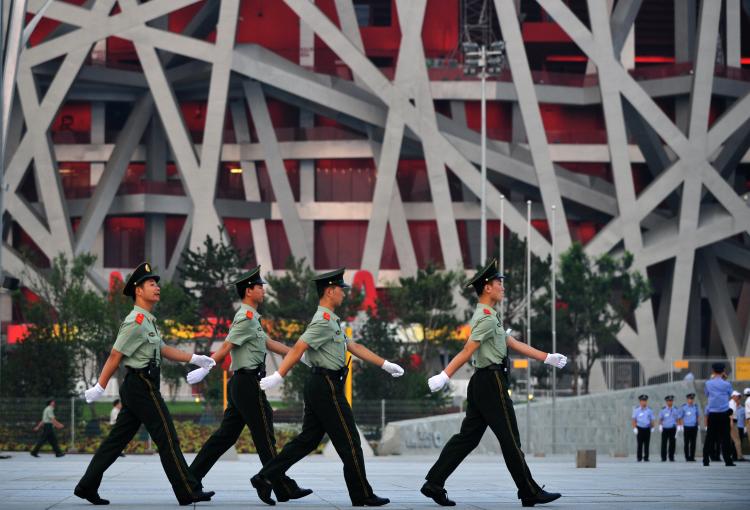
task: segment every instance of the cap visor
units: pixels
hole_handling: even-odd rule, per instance
[[[343,283],[341,283],[337,285],[344,289],[348,289],[352,287],[348,284],[341,282]]]

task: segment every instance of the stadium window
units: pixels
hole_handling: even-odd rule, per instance
[[[392,25],[392,0],[354,0],[354,5],[357,22],[360,27],[388,27]]]
[[[129,268],[137,266],[145,258],[145,221],[143,217],[108,217],[105,222],[104,239],[104,267],[113,268]]]

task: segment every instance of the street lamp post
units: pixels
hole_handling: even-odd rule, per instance
[[[478,75],[481,80],[481,175],[480,198],[481,215],[480,226],[480,263],[485,264],[487,257],[486,196],[486,183],[487,179],[486,170],[486,83],[487,77],[496,75],[501,72],[504,62],[504,41],[494,41],[487,47],[474,42],[464,42],[462,46],[464,54],[464,74],[469,75]]]

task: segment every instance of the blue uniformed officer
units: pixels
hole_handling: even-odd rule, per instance
[[[637,462],[644,461],[649,462],[649,448],[651,431],[654,425],[654,415],[651,409],[647,406],[648,400],[648,396],[644,394],[639,396],[639,405],[634,408],[632,414],[632,425],[634,434],[636,434],[637,444]]]
[[[732,385],[725,378],[725,364],[716,362],[712,367],[712,377],[704,384],[704,392],[708,398],[705,412],[707,424],[707,431],[703,451],[703,466],[710,466],[710,452],[712,445],[717,441],[720,445],[726,466],[735,466],[731,459],[730,419],[729,410],[729,399],[732,392]]]
[[[677,429],[677,423],[679,416],[679,411],[673,407],[674,395],[666,395],[665,400],[666,404],[659,413],[659,427],[661,434],[661,459],[664,463],[668,457],[670,462],[674,462],[675,445],[675,441]]]
[[[699,406],[695,401],[695,393],[690,393],[686,395],[687,402],[680,407],[679,412],[679,423],[678,428],[684,429],[684,451],[686,462],[695,462],[695,457],[696,441],[701,411]]]

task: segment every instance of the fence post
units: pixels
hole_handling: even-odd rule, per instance
[[[70,427],[71,433],[70,431],[71,437],[70,445],[68,451],[72,452],[76,451],[75,446],[75,425],[76,421],[75,416],[75,397],[70,397],[71,409],[71,414]]]
[[[385,419],[385,406],[386,402],[385,399],[381,399],[381,439],[384,432],[386,420]]]

